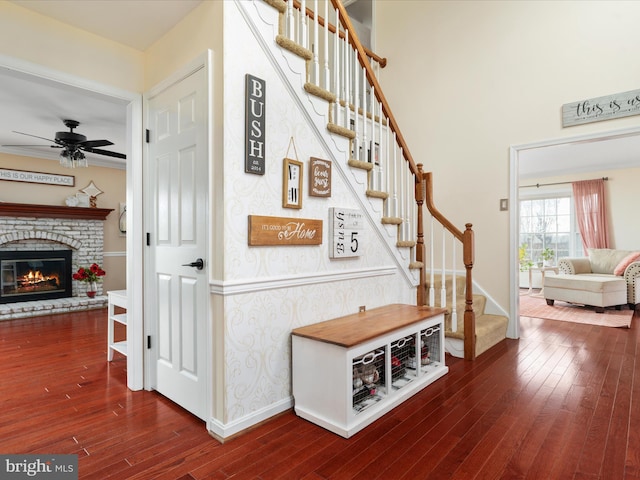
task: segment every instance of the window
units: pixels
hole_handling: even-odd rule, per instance
[[[583,256],[579,231],[576,226],[572,196],[567,194],[552,197],[524,199],[520,200],[520,247],[523,248],[525,258],[529,260],[535,265],[543,263],[543,251],[548,249],[554,252],[550,262],[555,265],[558,259],[564,257]]]

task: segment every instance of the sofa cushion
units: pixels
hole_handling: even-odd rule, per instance
[[[616,275],[622,276],[629,265],[634,262],[640,259],[640,252],[633,252],[624,258],[623,258],[615,268],[613,273]]]
[[[610,249],[600,249],[588,248],[588,254],[591,265],[591,272],[597,274],[613,274],[616,267],[623,259],[633,252],[624,250]]]
[[[549,288],[547,287],[579,291],[592,292],[596,293],[621,292],[626,292],[626,282],[621,278],[611,275],[584,274],[576,275],[570,275],[561,274],[545,276],[544,284],[545,294]]]

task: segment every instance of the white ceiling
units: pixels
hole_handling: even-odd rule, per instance
[[[21,132],[53,140],[57,131],[68,131],[62,120],[71,119],[81,123],[75,132],[86,136],[88,140],[107,139],[115,144],[101,149],[126,154],[126,104],[118,100],[81,89],[20,73],[0,65],[0,145],[43,145],[38,147],[0,147],[0,151],[20,155],[57,160],[60,150],[49,147],[54,143],[13,132]],[[76,27],[142,51],[146,49],[167,32],[203,0],[90,0],[10,0],[15,4]],[[86,153],[89,164],[122,168],[126,167],[126,160]]]
[[[58,159],[59,149],[51,149],[46,141],[12,132],[16,131],[51,139],[59,131],[66,131],[62,120],[71,118],[81,123],[75,132],[83,134],[90,140],[107,139],[115,144],[104,149],[126,154],[126,112],[124,104],[111,98],[35,77],[18,74],[0,66],[0,145],[14,144],[45,145],[31,148],[0,147],[0,151],[40,158]],[[41,14],[142,51],[148,48],[204,0],[10,0],[15,4]],[[640,134],[601,141],[587,141],[529,149],[520,152],[519,171],[521,179],[559,175],[571,172],[582,172],[640,166]],[[125,168],[126,161],[105,156],[86,154],[90,164]]]
[[[556,144],[522,150],[519,155],[519,179],[552,177],[574,173],[581,173],[614,170],[625,168],[640,167],[640,133],[627,134],[623,133],[609,134],[605,131],[602,138],[573,139],[564,143],[557,139]]]

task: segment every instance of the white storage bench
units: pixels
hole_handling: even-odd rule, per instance
[[[444,309],[398,304],[394,304],[296,329],[292,331],[293,387],[296,414],[339,435],[348,438],[376,420],[399,404],[448,372],[444,355]]]

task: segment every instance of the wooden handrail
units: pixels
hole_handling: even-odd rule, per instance
[[[432,172],[425,172],[424,175],[426,193],[425,198],[426,205],[429,211],[435,219],[439,221],[445,228],[461,242],[463,242],[463,233],[457,228],[443,215],[436,209],[433,199],[433,191]]]
[[[365,53],[379,64],[381,68],[385,67],[387,63],[387,59],[380,56],[373,52],[369,48],[363,47]],[[333,24],[329,23],[328,26],[329,31],[333,33],[338,33],[339,37],[345,39],[345,34],[337,29]],[[314,20],[315,18],[315,12],[307,7],[305,8],[307,16]],[[301,2],[298,0],[294,0],[293,3],[294,8],[301,10]],[[323,28],[325,25],[325,20],[322,16],[318,15],[318,22]]]
[[[331,0],[334,7],[338,9],[340,14],[340,19],[344,27],[351,32],[349,36],[349,42],[358,52],[360,65],[365,69],[367,78],[369,82],[374,88],[376,97],[381,104],[383,111],[388,119],[388,122],[396,136],[396,140],[398,144],[402,149],[404,158],[408,163],[413,174],[418,177],[418,170],[416,164],[410,152],[406,142],[401,132],[393,114],[378,82],[375,74],[368,60],[366,59],[367,55],[359,39],[346,10],[339,0]],[[416,178],[416,182],[421,181]]]
[[[472,270],[474,263],[474,233],[472,229],[472,224],[468,223],[464,226],[466,231],[462,232],[440,213],[435,206],[433,199],[433,185],[431,172],[422,173],[425,185],[425,203],[429,211],[434,218],[456,238],[462,243],[463,251],[463,262],[465,266],[465,300],[464,323],[464,356],[465,360],[474,360],[476,356],[475,312],[473,310],[473,293]],[[424,283],[421,276],[420,283],[422,291],[424,285],[426,288],[426,277]],[[418,166],[420,172],[422,172],[422,166],[420,163]]]

